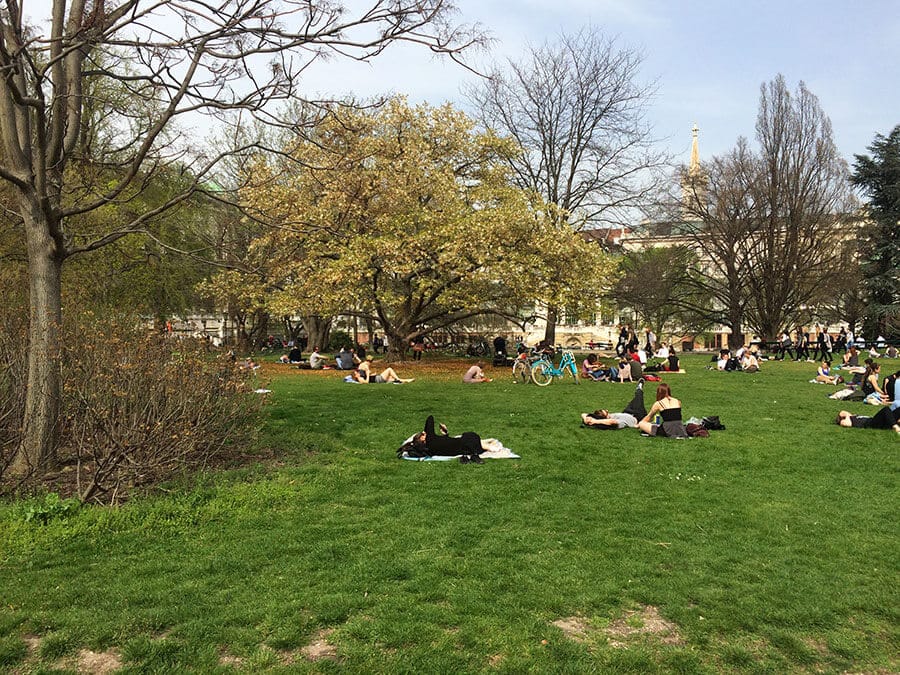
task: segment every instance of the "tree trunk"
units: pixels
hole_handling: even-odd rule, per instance
[[[544,340],[546,345],[551,347],[556,345],[556,326],[558,319],[558,309],[554,306],[549,306],[547,310],[545,330]]]
[[[332,318],[315,315],[306,315],[301,317],[302,321],[307,333],[307,348],[311,351],[314,347],[318,347],[323,351],[327,349],[331,328]]]
[[[61,300],[61,276],[62,258],[41,214],[26,220],[25,225],[29,265],[30,318],[28,342],[28,371],[21,441],[9,470],[12,475],[22,476],[37,472],[44,472],[55,465],[58,439],[61,386],[60,354]]]
[[[732,331],[728,338],[728,348],[734,351],[744,346],[745,340],[745,335],[740,325],[730,327]]]

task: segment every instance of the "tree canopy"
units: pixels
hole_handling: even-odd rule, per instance
[[[877,134],[869,149],[871,155],[857,155],[852,180],[869,199],[868,212],[872,222],[862,233],[860,248],[860,264],[863,284],[868,293],[869,330],[885,336],[900,332],[900,124],[886,136]]]
[[[583,241],[539,197],[512,184],[508,159],[520,149],[511,141],[487,131],[477,132],[473,121],[450,106],[411,106],[397,97],[375,111],[339,107],[292,149],[291,161],[259,162],[253,169],[253,187],[244,190],[244,206],[272,226],[252,244],[269,283],[268,305],[274,313],[322,314],[352,311],[381,325],[395,347],[466,318],[491,313],[512,316],[525,302],[548,301],[581,304],[596,301],[612,266],[598,248]],[[555,284],[541,282],[550,276]]]

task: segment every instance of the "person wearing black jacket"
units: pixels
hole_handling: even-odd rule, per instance
[[[424,430],[415,436],[412,442],[417,450],[427,452],[427,455],[440,456],[451,456],[462,455],[472,457],[479,457],[484,451],[480,436],[474,432],[465,432],[459,436],[449,436],[445,425],[440,425],[441,434],[435,433],[435,421],[433,415],[429,415],[426,420]]]

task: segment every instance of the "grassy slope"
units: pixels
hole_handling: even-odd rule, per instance
[[[601,406],[620,410],[634,391],[630,385],[553,383],[548,389],[513,384],[503,371],[492,385],[468,386],[430,366],[404,365],[400,374],[418,376],[413,385],[343,385],[337,373],[276,372],[266,439],[287,452],[280,465],[207,478],[203,484],[136,501],[116,511],[86,508],[70,520],[39,528],[22,524],[22,506],[0,507],[0,667],[46,665],[83,647],[120,649],[128,668],[220,670],[222,654],[235,655],[244,668],[442,672],[481,670],[718,672],[724,669],[750,672],[898,670],[897,451],[900,441],[890,432],[839,429],[831,422],[839,407],[871,413],[873,408],[826,399],[830,387],[808,384],[813,364],[769,363],[758,375],[707,372],[704,357],[686,358],[689,374],[667,376],[689,415],[719,414],[729,429],[689,442],[642,438],[634,431],[602,432],[578,428],[578,413]],[[397,461],[393,451],[431,412],[454,432],[472,429],[500,440],[523,456],[519,461],[490,461],[482,466]],[[648,636],[623,649],[610,646],[602,629],[629,609],[652,606],[677,626],[682,644],[664,645]],[[341,662],[308,664],[295,654],[322,628],[330,628]],[[596,629],[581,643],[570,640],[549,622],[578,615]],[[39,653],[27,657],[23,635],[41,636]]]

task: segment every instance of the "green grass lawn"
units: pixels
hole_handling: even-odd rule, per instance
[[[92,655],[131,672],[313,671],[398,672],[896,672],[900,670],[897,517],[900,438],[891,432],[839,428],[832,422],[839,408],[872,414],[873,407],[828,400],[831,387],[809,384],[814,364],[766,363],[757,375],[705,371],[708,356],[683,358],[688,374],[663,376],[684,403],[685,416],[717,414],[728,429],[687,441],[643,438],[635,431],[603,432],[579,428],[579,413],[602,407],[621,409],[634,392],[629,384],[557,382],[546,388],[513,383],[505,370],[487,369],[497,380],[489,385],[462,385],[462,364],[443,374],[431,361],[397,367],[417,381],[404,385],[344,385],[338,372],[275,371],[263,441],[279,450],[278,461],[171,486],[162,494],[138,498],[118,509],[87,508],[43,526],[24,522],[25,504],[0,505],[0,670],[26,673],[83,668]],[[456,434],[469,429],[499,439],[522,457],[476,465],[397,461],[394,450],[432,413]],[[655,386],[648,382],[648,408]]]

